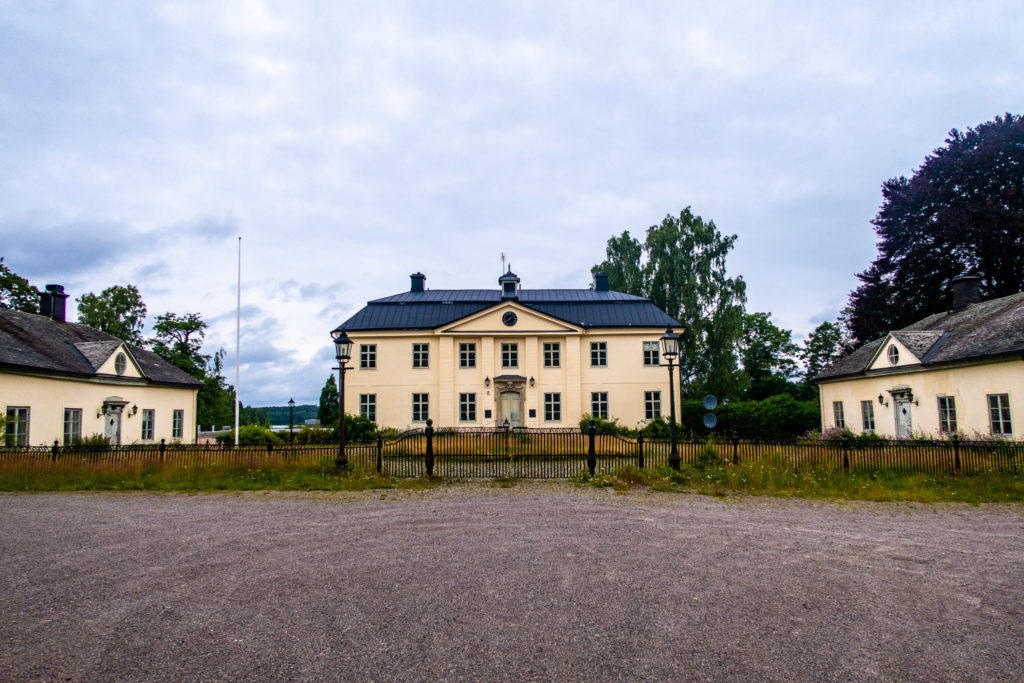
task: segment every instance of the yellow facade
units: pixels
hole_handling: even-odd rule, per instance
[[[858,433],[865,431],[862,402],[870,402],[877,434],[888,437],[903,436],[897,428],[897,419],[908,421],[911,433],[917,435],[937,435],[945,431],[940,424],[940,402],[947,411],[951,400],[955,410],[956,430],[966,438],[993,435],[990,395],[1008,399],[1011,432],[1003,435],[997,427],[996,435],[1019,439],[1024,425],[1024,361],[1019,356],[984,362],[936,367],[922,367],[905,347],[892,339],[881,346],[882,351],[870,366],[874,374],[858,377],[819,381],[822,422],[824,428],[836,426],[835,403],[843,405],[846,428]],[[891,344],[899,350],[899,361],[890,367],[885,354]]]
[[[132,362],[121,377],[115,376],[112,367],[109,376],[78,379],[37,374],[0,372],[0,402],[5,408],[5,416],[14,408],[28,408],[27,443],[33,446],[52,445],[55,441],[64,446],[65,411],[80,411],[80,433],[82,437],[111,433],[111,429],[119,429],[120,444],[172,442],[193,443],[196,435],[196,388],[153,385],[144,382]],[[143,426],[146,411],[153,411],[152,438],[144,439]],[[180,439],[173,434],[174,411],[181,411]]]
[[[630,427],[646,421],[645,392],[656,392],[660,403],[658,414],[669,416],[668,375],[666,365],[645,365],[644,342],[657,344],[665,328],[582,328],[550,317],[510,300],[484,311],[433,330],[351,332],[352,358],[345,380],[345,412],[366,415],[366,397],[374,396],[375,420],[379,426],[403,429],[422,427],[426,416],[433,419],[435,427],[480,427],[501,425],[507,417],[511,423],[534,428],[577,426],[581,415],[592,412],[592,393],[607,394],[607,415]],[[475,413],[473,419],[461,419],[460,397],[473,394]],[[426,344],[426,367],[414,367],[413,344]],[[545,344],[557,344],[558,359],[555,367],[545,367]],[[603,344],[605,366],[591,363],[591,342]],[[427,394],[426,414],[413,415],[413,395]],[[474,359],[471,367],[462,367],[461,344],[473,344]],[[515,366],[503,367],[504,344],[515,344]],[[373,346],[375,368],[365,368],[361,352]],[[502,323],[503,314],[514,311],[518,320],[513,328]],[[556,396],[558,415],[552,415]]]

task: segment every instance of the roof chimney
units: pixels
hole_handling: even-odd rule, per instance
[[[594,291],[609,291],[608,275],[603,272],[594,273]]]
[[[47,284],[44,291],[40,295],[40,313],[58,322],[65,322],[66,318],[66,300],[69,295],[65,294],[63,286],[55,284]]]
[[[410,292],[424,292],[424,288],[426,278],[424,274],[418,272],[410,275],[411,281],[411,285]]]
[[[981,302],[980,290],[981,276],[971,273],[965,273],[951,280],[952,294],[953,298],[952,303],[952,311],[958,311],[962,310],[970,305]]]

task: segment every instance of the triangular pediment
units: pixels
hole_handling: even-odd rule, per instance
[[[513,301],[505,301],[459,320],[438,330],[441,333],[503,334],[518,335],[534,333],[582,334],[582,328],[567,323],[524,306]]]
[[[868,366],[868,370],[888,370],[908,366],[921,365],[921,358],[909,347],[917,344],[908,344],[897,337],[897,333],[889,333],[878,348]]]
[[[76,349],[86,358],[93,367],[98,375],[110,375],[118,377],[135,378],[140,378],[144,377],[139,364],[125,343],[120,341],[102,341],[100,342],[83,342],[75,344]]]

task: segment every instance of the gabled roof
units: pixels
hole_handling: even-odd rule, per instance
[[[0,368],[88,377],[97,375],[97,370],[124,341],[84,325],[56,321],[44,316],[0,308]],[[197,387],[203,384],[183,371],[147,350],[131,344],[125,344],[146,380],[158,384]]]
[[[985,360],[1005,356],[1024,356],[1024,292],[971,305],[962,310],[936,314],[890,334],[921,360],[920,365],[903,366],[899,368],[869,371],[879,374],[920,367]],[[862,346],[819,374],[814,380],[826,380],[868,374],[868,368],[889,335]]]
[[[339,326],[351,331],[434,329],[506,302],[500,290],[471,289],[467,290],[427,290],[422,292],[408,291],[368,302],[366,306]],[[597,291],[586,289],[523,289],[518,291],[516,303],[565,322],[585,328],[652,327],[677,326],[681,325],[662,311],[648,299],[614,291]]]

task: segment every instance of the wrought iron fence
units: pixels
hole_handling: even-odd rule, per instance
[[[389,476],[414,477],[426,474],[452,478],[574,478],[585,472],[613,472],[627,465],[654,467],[669,466],[670,441],[587,433],[579,429],[434,429],[430,426],[373,443],[346,445],[348,461]],[[989,471],[1011,474],[1024,474],[1024,441],[966,441],[955,438],[931,441],[908,441],[808,440],[787,442],[712,438],[708,440],[680,440],[677,447],[681,465],[758,463],[787,468],[829,466],[848,471],[880,471],[973,474]],[[255,467],[272,463],[300,466],[332,466],[337,455],[337,445],[269,445],[263,446],[187,445],[165,443],[111,447],[95,446],[0,448],[0,467],[116,465],[213,467],[218,465]]]

